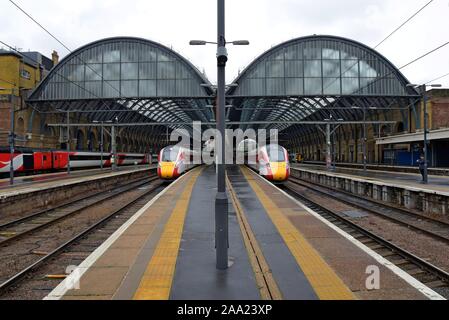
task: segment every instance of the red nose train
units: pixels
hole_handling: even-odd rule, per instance
[[[251,139],[245,139],[238,145],[237,150],[238,153],[243,153],[245,159],[245,163],[256,171],[262,176],[266,178],[266,179],[275,183],[282,183],[288,180],[290,173],[290,167],[288,153],[285,148],[277,144],[269,144],[264,146],[258,147],[256,141]]]
[[[280,183],[284,182],[289,179],[290,173],[290,166],[289,161],[288,154],[287,150],[283,147],[276,144],[272,144],[259,148],[257,159],[257,162],[259,174],[266,178],[266,179],[275,183]]]
[[[193,163],[194,153],[192,150],[179,146],[169,146],[162,149],[159,154],[158,161],[158,167],[157,172],[160,179],[167,180],[173,180],[177,178],[181,175],[195,166]]]

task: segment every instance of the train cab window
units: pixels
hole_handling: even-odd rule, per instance
[[[161,161],[164,162],[172,162],[176,161],[179,150],[179,147],[175,146],[176,147],[169,147],[165,148],[162,154],[162,158]]]
[[[270,145],[272,146],[267,146],[267,151],[270,163],[271,162],[281,162],[285,161],[285,157],[284,150],[278,146],[276,146]]]

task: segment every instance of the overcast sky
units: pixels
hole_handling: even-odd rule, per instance
[[[212,0],[48,0],[17,0],[16,2],[53,33],[72,50],[92,41],[113,36],[136,36],[150,39],[171,47],[193,62],[201,71],[205,70],[209,79],[216,83],[215,47],[211,45],[202,47],[187,45],[190,39],[216,40],[216,1]],[[231,82],[243,68],[255,58],[274,45],[293,38],[314,34],[327,34],[348,37],[373,47],[429,0],[235,0],[226,0],[226,40],[248,39],[251,46],[228,47],[229,59],[226,82]],[[398,67],[449,40],[449,0],[433,0],[435,1],[397,33],[377,49]],[[1,27],[0,40],[24,50],[39,51],[49,57],[53,49],[57,50],[63,58],[68,52],[7,0],[0,0],[0,17]],[[403,70],[406,77],[413,83],[424,83],[449,72],[449,45],[439,51]],[[449,88],[449,76],[437,81]]]

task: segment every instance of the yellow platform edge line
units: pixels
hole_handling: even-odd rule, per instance
[[[265,258],[254,234],[249,224],[236,194],[228,177],[226,177],[226,181],[231,198],[233,204],[236,212],[237,218],[244,242],[255,277],[256,282],[262,300],[281,300],[283,299],[282,295]]]
[[[258,184],[249,169],[241,167],[242,172],[259,199],[284,241],[313,288],[320,300],[355,300],[355,296],[352,292],[335,272],[300,232],[281,211],[278,207],[266,194]]]
[[[138,288],[135,293],[133,299],[136,300],[168,300],[170,295],[180,245],[185,219],[188,209],[192,191],[196,181],[202,170],[202,167],[191,170],[189,179],[183,191],[179,197],[175,206],[165,226],[152,257],[143,275]]]

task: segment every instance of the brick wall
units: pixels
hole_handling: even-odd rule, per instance
[[[8,135],[10,128],[10,109],[11,103],[7,101],[0,101],[0,146],[7,146],[8,144]]]
[[[440,98],[436,98],[432,99],[432,129],[445,128],[449,127],[449,98],[447,97],[444,97]]]

